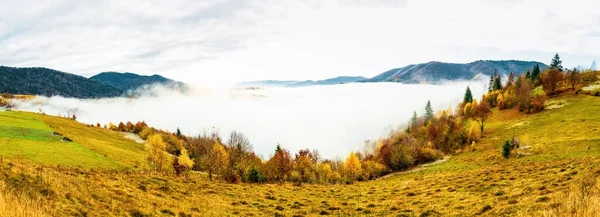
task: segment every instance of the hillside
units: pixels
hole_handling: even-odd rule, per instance
[[[0,66],[0,93],[5,93],[35,95],[52,96],[58,95],[66,97],[85,98],[91,98],[114,97],[122,95],[124,91],[81,76],[46,68],[21,68]]]
[[[127,139],[120,133],[104,129],[95,129],[69,119],[26,112],[0,110],[0,155],[4,157],[14,157],[25,161],[49,165],[72,166],[86,168],[113,169],[142,168],[146,166],[144,159],[144,149],[142,145]],[[73,142],[70,142],[62,138],[68,138]]]
[[[3,142],[2,154],[5,158],[0,165],[4,169],[2,179],[10,186],[18,186],[31,194],[40,195],[52,215],[114,215],[125,216],[168,215],[191,216],[214,215],[272,216],[353,215],[398,216],[538,216],[551,213],[569,198],[565,191],[577,189],[590,173],[599,169],[600,157],[600,118],[597,114],[600,103],[597,97],[567,93],[560,97],[551,99],[546,103],[558,105],[537,114],[525,115],[513,110],[494,111],[483,139],[445,162],[426,167],[414,172],[406,172],[383,179],[352,184],[321,185],[265,184],[228,184],[217,181],[210,182],[204,173],[193,173],[185,177],[164,176],[135,170],[121,173],[85,168],[131,168],[135,163],[131,160],[143,161],[144,156],[139,145],[123,139],[115,132],[100,128],[90,127],[67,119],[23,112],[0,112]],[[514,157],[504,160],[499,152],[502,141],[517,135],[525,148],[517,150]],[[54,130],[73,137],[73,144],[59,141],[50,134]],[[77,167],[71,169],[42,166],[42,173],[37,165],[69,165]],[[40,142],[53,148],[39,148],[22,141]],[[25,184],[16,181],[16,176],[29,181]],[[39,177],[52,181],[36,184]],[[70,159],[70,155],[84,160]]]
[[[98,74],[91,77],[90,76],[90,80],[94,80],[102,83],[108,85],[115,87],[123,91],[129,91],[137,89],[143,86],[148,85],[159,84],[168,87],[180,90],[186,90],[187,86],[183,83],[166,78],[159,75],[145,76],[132,73],[106,72],[103,72]]]
[[[463,64],[438,62],[434,61],[426,63],[409,65],[401,68],[395,68],[387,71],[368,79],[359,82],[391,82],[414,83],[434,84],[442,81],[463,80],[472,80],[476,75],[481,74],[489,75],[495,72],[505,76],[512,72],[519,75],[528,70],[532,70],[535,65],[539,64],[542,71],[549,66],[539,62],[511,60],[500,61],[485,60],[481,60]]]

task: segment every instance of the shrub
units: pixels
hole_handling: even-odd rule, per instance
[[[530,109],[530,113],[534,113],[539,112],[544,110],[545,106],[544,107],[545,100],[545,96],[541,95],[537,95],[539,96],[535,96],[532,100]]]
[[[508,158],[510,157],[511,145],[509,141],[507,140],[506,140],[502,147],[502,153],[503,157],[507,159]]]
[[[259,168],[257,167],[253,167],[249,172],[248,181],[252,183],[263,183],[265,182],[265,178],[263,174]]]

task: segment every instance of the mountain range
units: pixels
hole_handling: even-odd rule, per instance
[[[178,90],[185,91],[189,88],[186,84],[157,75],[145,76],[132,73],[103,72],[89,78],[52,69],[40,67],[19,68],[15,67],[0,66],[0,93],[6,93],[51,96],[59,95],[64,97],[85,98],[98,98],[131,95],[132,91],[146,85],[160,84]],[[482,75],[489,75],[495,72],[501,75],[506,76],[512,72],[518,75],[532,69],[537,63],[542,71],[549,66],[539,62],[512,60],[493,61],[489,60],[480,60],[469,63],[448,63],[432,61],[427,63],[415,64],[389,70],[370,78],[355,76],[343,76],[322,80],[312,81],[314,80],[299,81],[289,80],[285,81],[269,80],[255,81],[238,83],[234,87],[300,87],[320,85],[329,85],[360,82],[395,82],[415,84],[436,84],[444,81],[461,80],[470,80]]]
[[[175,89],[186,90],[187,85],[158,75],[148,76],[143,76],[131,73],[127,73],[105,72],[89,78],[48,68],[38,67],[28,67],[24,68],[0,66],[0,93],[23,94],[30,95],[53,96],[59,95],[64,97],[81,98],[102,98],[123,96],[133,90],[145,85],[162,84]]]
[[[234,87],[296,87],[318,85],[326,85],[357,82],[361,83],[374,82],[397,82],[411,84],[437,84],[445,81],[460,80],[470,80],[475,78],[479,75],[489,75],[495,72],[503,76],[507,76],[512,72],[518,75],[532,69],[537,63],[542,71],[549,67],[544,63],[532,61],[508,60],[501,60],[497,61],[491,60],[479,60],[469,63],[449,63],[433,61],[419,64],[412,64],[404,67],[391,69],[370,78],[344,76],[318,81],[287,81],[267,80],[237,83]]]

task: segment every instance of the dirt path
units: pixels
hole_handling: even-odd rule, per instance
[[[414,168],[410,169],[406,171],[392,173],[378,178],[375,180],[379,180],[389,178],[398,175],[400,175],[415,172],[419,171],[427,167],[442,163],[447,161],[452,157],[448,156],[444,156],[442,159],[429,163],[420,165]]]

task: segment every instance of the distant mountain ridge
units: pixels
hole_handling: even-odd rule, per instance
[[[532,61],[508,60],[492,61],[494,60],[480,60],[469,63],[462,64],[458,63],[447,63],[434,61],[420,64],[414,64],[399,68],[395,68],[382,73],[372,78],[360,81],[358,82],[394,82],[409,83],[432,84],[438,83],[442,81],[463,80],[470,80],[479,74],[489,75],[495,72],[505,76],[512,72],[519,75],[528,70],[532,70],[535,65],[539,64],[541,71],[549,67],[544,63]]]
[[[23,68],[0,66],[0,93],[23,94],[31,95],[54,96],[59,95],[64,97],[85,98],[96,98],[121,96],[124,92],[117,88],[77,75],[42,67],[33,67]]]
[[[507,76],[512,72],[519,75],[529,70],[531,71],[536,64],[539,64],[540,70],[544,70],[549,67],[544,63],[533,61],[509,60],[479,60],[468,63],[449,63],[434,61],[418,64],[412,64],[404,67],[391,69],[375,76],[371,78],[366,78],[358,76],[341,76],[334,78],[316,81],[309,80],[305,81],[288,81],[268,80],[245,82],[238,83],[233,87],[299,87],[319,85],[326,85],[359,82],[357,83],[380,82],[397,82],[411,84],[437,84],[445,81],[466,80],[471,80],[479,76],[485,75],[489,75],[495,72],[502,76]]]
[[[181,82],[166,78],[162,76],[158,75],[145,76],[127,72],[123,73],[119,72],[103,72],[93,76],[89,80],[94,80],[102,83],[108,85],[112,86],[126,92],[134,90],[146,85],[150,85],[159,84],[171,88],[184,91],[188,89],[187,85]]]
[[[158,84],[181,91],[186,91],[189,87],[184,83],[172,80],[159,75],[145,76],[129,73],[106,72],[87,78],[82,76],[43,67],[16,67],[0,66],[0,93],[51,96],[59,96],[75,98],[106,98],[124,96],[135,96],[136,94],[133,90],[148,85]]]
[[[348,83],[353,83],[358,81],[368,79],[361,76],[338,76],[338,77],[315,81],[313,80],[298,81],[294,80],[283,81],[273,80],[265,80],[245,82],[238,83],[233,86],[238,88],[243,87],[300,87],[320,85],[330,85]]]

